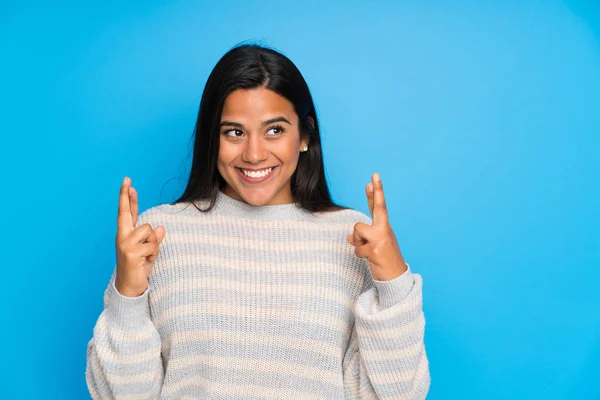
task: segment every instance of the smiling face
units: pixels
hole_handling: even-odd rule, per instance
[[[223,192],[230,197],[254,205],[269,205],[288,204],[294,202],[291,189],[291,177],[296,170],[301,148],[308,145],[308,137],[301,139],[297,115],[291,102],[273,91],[262,87],[254,89],[237,89],[227,96],[222,110],[220,132],[220,146],[217,166],[219,172],[226,182]]]

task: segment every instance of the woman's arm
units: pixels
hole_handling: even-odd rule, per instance
[[[149,277],[152,265],[159,255],[159,246],[165,234],[164,227],[153,228],[151,224],[152,209],[146,211],[138,216],[138,193],[131,185],[131,180],[126,176],[120,188],[118,211],[116,243],[117,265],[104,295],[104,309],[97,321],[92,338],[88,344],[87,353],[86,379],[89,391],[94,399],[151,399],[158,398],[161,390],[164,372],[161,355],[161,340],[159,334],[150,317],[148,298]],[[116,277],[120,278],[116,285]]]
[[[154,399],[159,397],[163,379],[163,368],[161,356],[161,342],[160,337],[149,315],[148,291],[138,297],[127,297],[120,294],[114,286],[114,273],[105,292],[105,307],[97,321],[92,338],[88,345],[87,354],[86,380],[92,399]]]
[[[408,269],[405,273],[391,281],[375,281],[367,278],[365,288],[358,298],[355,307],[355,322],[343,362],[345,396],[350,399],[397,399],[410,400],[426,398],[430,384],[429,366],[424,344],[425,319],[422,310],[422,280],[420,275],[414,274]]]

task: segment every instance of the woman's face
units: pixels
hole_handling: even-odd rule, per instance
[[[226,99],[222,110],[220,132],[220,147],[217,165],[221,175],[227,183],[222,192],[233,198],[254,205],[269,205],[288,204],[294,202],[291,189],[291,177],[296,168],[301,148],[308,145],[308,138],[300,139],[298,117],[291,102],[271,90],[264,88],[248,89],[239,89],[232,92]]]

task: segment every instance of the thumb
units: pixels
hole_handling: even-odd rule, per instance
[[[165,230],[166,231],[164,226],[158,226],[158,227],[154,229],[155,234],[158,242],[160,244],[164,238],[165,234]]]
[[[348,236],[347,234],[347,240],[352,246],[356,246],[354,240],[354,236],[353,234],[349,234]]]
[[[355,232],[353,235],[353,239],[355,247],[357,246],[361,246],[365,244],[365,240]]]

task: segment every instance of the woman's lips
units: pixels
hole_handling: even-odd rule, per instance
[[[266,175],[262,177],[257,178],[253,178],[245,175],[241,168],[236,168],[241,179],[249,183],[260,183],[266,180],[272,176],[274,172],[277,167],[272,167],[271,171]]]

